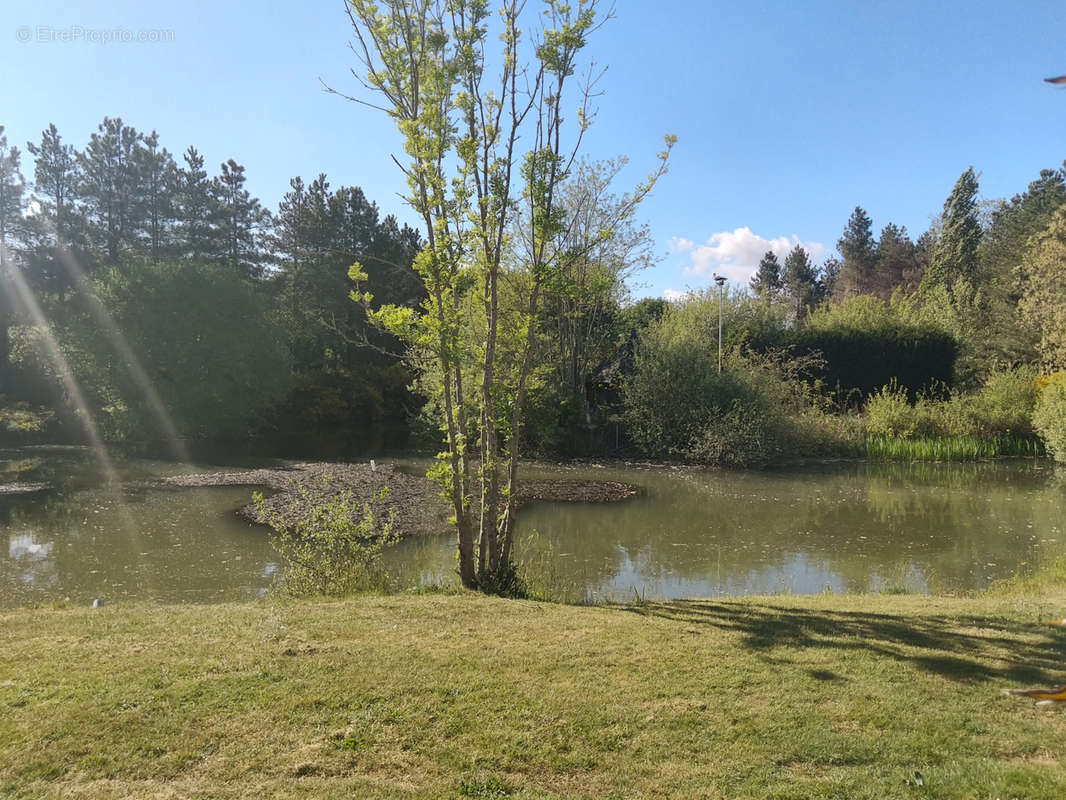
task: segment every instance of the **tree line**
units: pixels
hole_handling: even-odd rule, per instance
[[[767,302],[785,306],[793,327],[802,328],[809,312],[825,304],[839,305],[860,297],[872,297],[908,310],[908,314],[944,328],[958,339],[962,349],[959,378],[970,383],[995,368],[1034,364],[1052,372],[1066,366],[1059,319],[1063,308],[1063,296],[1055,288],[1066,275],[1058,260],[1064,252],[1062,233],[1066,204],[1066,166],[1042,171],[1026,190],[1006,200],[983,202],[979,199],[979,174],[970,166],[959,177],[932,226],[913,241],[905,227],[888,222],[875,237],[872,218],[860,205],[853,210],[837,243],[837,252],[816,269],[802,246],[797,245],[781,263],[771,250],[764,255],[750,282],[751,293]]]
[[[367,323],[364,311],[349,300],[348,266],[360,260],[375,291],[388,302],[418,303],[423,290],[409,265],[423,244],[417,231],[384,214],[355,186],[332,187],[324,174],[308,182],[296,177],[273,214],[246,187],[245,167],[228,158],[212,176],[195,146],[176,160],[155,131],[146,134],[116,118],[106,117],[81,151],[66,142],[53,124],[26,147],[27,157],[0,132],[0,393],[8,402],[27,401],[60,409],[70,425],[79,412],[60,376],[64,369],[46,346],[50,335],[110,437],[148,441],[161,433],[144,400],[144,378],[154,383],[183,435],[193,439],[258,435],[292,441],[365,439],[366,430],[404,430],[420,400],[407,389],[412,377],[396,340]],[[131,362],[146,365],[140,376]]]

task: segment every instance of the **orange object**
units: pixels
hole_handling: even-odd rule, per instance
[[[1008,690],[1009,694],[1017,696],[1027,696],[1038,700],[1047,701],[1066,701],[1066,685],[1062,685],[1057,687],[1043,688],[1035,688],[1019,690]]]
[[[1045,82],[1055,84],[1066,85],[1066,75],[1049,78],[1044,78]]]

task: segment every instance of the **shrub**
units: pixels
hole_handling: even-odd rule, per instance
[[[274,545],[285,566],[279,584],[287,594],[300,597],[321,596],[339,597],[369,591],[386,591],[389,587],[389,577],[379,561],[384,548],[398,539],[391,514],[382,522],[375,516],[374,507],[388,495],[387,487],[376,493],[371,501],[360,505],[354,501],[351,490],[337,491],[327,478],[316,484],[294,484],[292,492],[279,506],[268,501],[258,492],[252,496],[259,519],[272,528]]]
[[[987,436],[1013,435],[1020,437],[1031,437],[1034,433],[1032,417],[1036,407],[1038,394],[1037,375],[1034,369],[1025,367],[991,372],[983,386],[972,398],[972,422],[975,434]]]
[[[722,373],[718,373],[716,341],[710,338],[703,306],[694,301],[667,313],[662,321],[649,327],[636,355],[636,372],[625,381],[625,420],[630,438],[647,455],[721,466],[758,466],[782,456],[840,451],[840,441],[834,441],[838,426],[820,424],[824,415],[813,401],[810,389],[797,376],[815,366],[810,358],[795,358],[783,351],[746,352],[736,345],[729,350]]]
[[[972,393],[953,393],[944,401],[921,394],[911,403],[904,388],[892,382],[870,397],[865,406],[866,427],[869,435],[904,439],[931,438],[973,437],[990,441],[1003,439],[1030,440],[1034,434],[1031,419],[1036,402],[1037,388],[1034,371],[1024,368],[991,373],[982,388]]]
[[[915,433],[917,420],[915,410],[908,400],[906,391],[892,383],[884,386],[867,400],[865,407],[866,428],[868,433],[888,437],[911,438]]]
[[[1066,380],[1060,377],[1047,385],[1040,394],[1033,417],[1033,426],[1043,440],[1049,454],[1057,461],[1066,463]]]
[[[781,440],[774,428],[753,404],[743,405],[738,401],[730,408],[722,413],[711,415],[693,435],[684,453],[688,459],[699,463],[733,467],[743,467],[766,464],[782,451]]]

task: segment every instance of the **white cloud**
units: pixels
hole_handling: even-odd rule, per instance
[[[32,199],[23,211],[23,217],[27,219],[38,215],[41,213],[42,209],[40,202],[36,199]]]
[[[773,251],[782,262],[790,251],[797,245],[803,245],[814,263],[820,262],[828,252],[828,248],[818,242],[804,242],[794,235],[790,237],[782,236],[772,239],[766,239],[756,234],[747,226],[728,232],[712,233],[705,244],[695,245],[688,239],[676,237],[670,240],[671,249],[688,253],[689,263],[683,268],[686,275],[709,278],[714,273],[722,274],[732,281],[747,282],[755,271],[762,256],[768,251]]]
[[[662,295],[665,299],[672,302],[679,300],[687,296],[690,292],[668,288],[663,291]]]
[[[668,245],[669,249],[674,252],[688,252],[692,250],[695,245],[692,240],[682,237],[673,237],[669,240]]]

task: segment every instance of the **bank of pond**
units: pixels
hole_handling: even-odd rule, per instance
[[[519,566],[530,581],[562,599],[579,602],[782,593],[860,592],[951,593],[976,591],[1066,554],[1066,475],[1045,459],[1015,459],[967,463],[882,463],[848,460],[753,472],[633,464],[525,465],[528,483],[557,489],[525,500],[517,519]],[[1,454],[5,483],[37,484],[38,491],[0,495],[0,605],[7,607],[69,602],[150,600],[170,603],[227,601],[254,598],[271,590],[282,568],[267,529],[237,515],[250,502],[253,485],[181,486],[192,475],[246,472],[218,464],[187,465],[141,459],[117,460],[121,486],[104,483],[91,453],[83,449],[22,448]],[[397,588],[456,585],[454,539],[447,526],[447,510],[434,491],[423,495],[409,487],[397,494],[402,506],[417,507],[424,527],[386,549],[382,559]],[[373,474],[418,486],[429,460],[409,458],[376,464]],[[613,486],[631,488],[606,502],[576,502],[557,487]],[[369,464],[348,467],[360,474],[371,474]],[[276,476],[296,467],[274,464]]]

